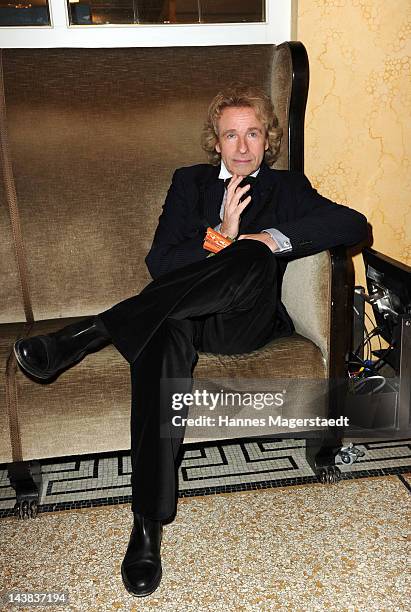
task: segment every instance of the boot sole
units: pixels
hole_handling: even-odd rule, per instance
[[[121,566],[121,574],[123,583],[125,587],[129,594],[130,594],[134,597],[145,597],[150,595],[157,589],[160,584],[162,577],[162,567],[160,567],[160,573],[158,579],[154,584],[150,590],[142,592],[138,592],[134,591],[132,587],[128,582],[125,577],[123,571],[123,566]]]

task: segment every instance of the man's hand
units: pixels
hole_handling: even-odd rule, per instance
[[[238,237],[238,240],[246,239],[257,240],[267,245],[270,249],[273,252],[277,251],[279,247],[277,243],[273,239],[266,231],[261,233],[251,234],[243,234]]]
[[[244,177],[239,175],[234,174],[227,188],[227,193],[224,211],[224,217],[220,229],[220,233],[227,237],[236,238],[239,230],[240,218],[242,212],[251,201],[251,196],[247,196],[241,203],[240,201],[241,197],[250,189],[250,185],[248,184],[241,188],[238,187]]]

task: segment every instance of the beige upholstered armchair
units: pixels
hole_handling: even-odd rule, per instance
[[[209,101],[221,85],[235,74],[237,79],[262,86],[272,96],[284,134],[281,154],[275,167],[303,171],[304,113],[308,89],[308,60],[302,43],[276,45],[182,48],[52,49],[8,49],[2,51],[2,84],[6,106],[1,111],[3,180],[0,184],[0,216],[1,238],[0,357],[3,371],[0,398],[0,462],[9,464],[9,474],[17,493],[18,508],[36,502],[41,479],[39,459],[129,449],[130,394],[128,365],[112,345],[84,359],[78,366],[65,372],[52,384],[34,383],[20,372],[11,355],[13,342],[25,333],[32,335],[53,331],[74,318],[92,315],[141,290],[150,279],[144,263],[174,168],[205,161],[198,140]],[[347,315],[348,289],[344,248],[291,262],[284,277],[283,299],[296,326],[295,335],[277,340],[250,355],[229,356],[201,354],[194,376],[198,378],[289,378],[328,381],[343,377],[348,323]],[[323,479],[335,480],[334,457],[338,441],[333,431],[310,438],[307,457]],[[334,381],[315,409],[323,415],[337,410],[339,397]],[[312,398],[299,397],[291,409],[303,416],[313,410]],[[283,432],[274,428],[269,434],[282,437]],[[298,431],[297,437],[308,435],[306,431]],[[132,252],[135,264],[128,264]]]

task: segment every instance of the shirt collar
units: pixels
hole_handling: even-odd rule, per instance
[[[229,178],[231,178],[232,175],[228,170],[225,165],[223,160],[221,158],[221,165],[220,172],[218,178],[221,179],[225,180]],[[259,174],[260,168],[258,168],[255,172],[250,175],[251,177],[255,177]]]

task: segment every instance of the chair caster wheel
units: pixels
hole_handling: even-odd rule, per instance
[[[341,473],[340,469],[336,466],[329,466],[318,469],[317,476],[319,480],[322,484],[334,484],[341,480]]]
[[[28,500],[22,500],[24,501],[17,502],[14,507],[14,514],[21,520],[26,520],[30,518],[36,518],[38,511],[38,506],[37,501],[33,500],[29,502]]]
[[[336,455],[340,455],[341,461],[343,463],[346,465],[351,465],[357,461],[357,460],[365,455],[364,451],[350,443],[348,446],[341,448]]]
[[[325,484],[327,483],[327,471],[325,468],[321,468],[317,473],[317,477],[320,483]]]

